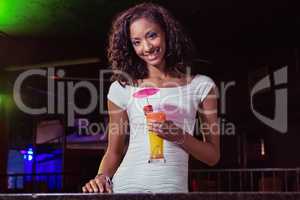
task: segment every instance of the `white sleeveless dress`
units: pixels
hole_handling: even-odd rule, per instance
[[[147,100],[134,98],[133,93],[144,88],[129,86],[123,87],[116,81],[111,84],[108,94],[108,99],[121,108],[126,110],[128,115],[130,126],[130,136],[128,150],[122,162],[113,177],[113,189],[114,193],[143,193],[148,192],[161,193],[172,192],[170,193],[188,192],[188,161],[189,155],[180,147],[177,144],[164,140],[164,155],[166,162],[158,162],[148,163],[150,152],[149,141],[147,131],[146,121],[143,110],[143,106],[147,104]],[[153,107],[154,111],[164,111],[168,120],[172,121],[178,126],[188,133],[192,135],[194,130],[197,109],[200,103],[205,99],[209,92],[215,85],[213,81],[209,77],[202,75],[196,75],[189,84],[182,86],[166,88],[157,88],[160,90],[155,94],[147,99]]]

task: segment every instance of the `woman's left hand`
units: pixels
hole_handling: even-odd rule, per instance
[[[185,137],[185,133],[182,129],[175,125],[172,121],[168,120],[164,121],[166,122],[148,122],[148,130],[151,131],[155,132],[158,136],[164,139],[178,144],[182,144],[184,141]]]

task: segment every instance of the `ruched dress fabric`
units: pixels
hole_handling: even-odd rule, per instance
[[[177,144],[164,140],[164,154],[165,162],[154,162],[148,163],[150,152],[149,138],[147,128],[146,119],[142,108],[147,104],[147,98],[137,98],[133,97],[134,93],[145,88],[130,86],[129,85],[123,86],[116,80],[111,85],[107,96],[109,100],[127,112],[130,126],[130,132],[129,145],[125,156],[119,167],[113,177],[113,193],[168,193],[177,193],[188,192],[188,163],[189,155]],[[177,126],[181,128],[187,133],[193,135],[196,119],[196,113],[200,104],[207,96],[210,91],[215,85],[212,79],[204,75],[196,75],[191,82],[185,85],[176,87],[160,88],[158,92],[148,98],[148,102],[153,106],[154,111],[165,111],[167,120],[173,121]]]

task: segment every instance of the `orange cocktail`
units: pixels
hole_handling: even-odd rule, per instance
[[[151,131],[147,132],[149,133],[150,151],[150,157],[149,162],[156,160],[163,160],[164,162],[163,147],[163,139],[156,134],[155,132]],[[146,113],[146,118],[148,122],[163,122],[166,120],[166,116],[164,112],[150,112]]]

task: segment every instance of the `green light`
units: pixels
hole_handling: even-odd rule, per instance
[[[20,0],[19,0],[0,0],[0,31],[15,35],[16,34],[24,34],[32,32],[37,32],[41,30],[49,24],[49,10],[47,13],[47,3],[42,4],[47,1]]]
[[[0,107],[4,107],[6,102],[6,96],[2,94],[0,94]]]
[[[4,95],[0,94],[0,119],[2,114],[3,114],[5,105],[3,104],[5,104],[4,99]]]
[[[18,11],[20,11],[20,4],[15,0],[9,0],[11,1],[4,0],[0,0],[0,27],[12,27],[18,24],[18,18],[16,15]]]
[[[4,0],[0,1],[0,25],[3,26],[10,24],[11,24],[15,23],[16,19],[17,18],[11,17],[14,15],[14,11],[17,10],[18,10],[18,5],[14,0],[10,1],[7,1]]]
[[[14,106],[12,97],[9,95],[0,94],[0,118],[2,114],[3,117],[4,112],[11,112],[13,110]]]

